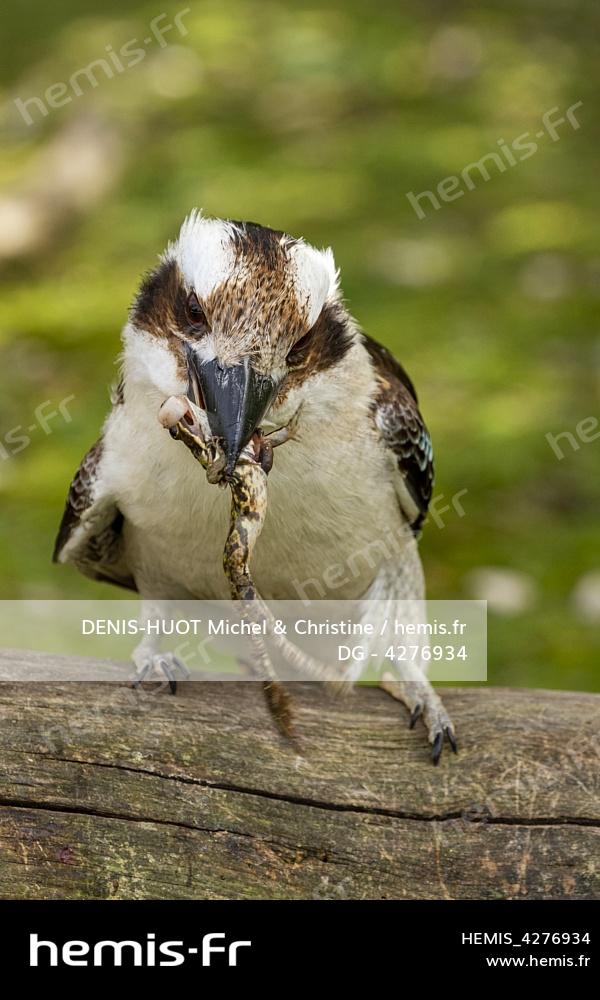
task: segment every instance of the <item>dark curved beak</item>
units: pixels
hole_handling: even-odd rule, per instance
[[[223,366],[216,359],[202,362],[191,349],[188,353],[188,364],[192,383],[196,378],[203,397],[203,403],[213,435],[221,440],[227,459],[225,474],[232,473],[242,450],[260,424],[276,395],[278,385],[268,376],[259,374],[253,369],[248,358],[236,365]]]

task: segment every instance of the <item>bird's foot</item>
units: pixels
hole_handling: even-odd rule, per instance
[[[191,674],[181,659],[171,652],[165,653],[157,653],[141,657],[136,662],[136,674],[132,684],[133,688],[138,688],[144,683],[159,683],[159,690],[169,688],[171,694],[176,695],[178,679],[187,680]]]
[[[432,760],[435,766],[439,763],[445,739],[447,739],[452,751],[456,754],[458,749],[453,724],[440,699],[426,678],[419,680],[401,681],[390,673],[384,673],[379,686],[392,697],[405,704],[410,713],[409,728],[413,728],[420,717],[423,720],[432,749]]]

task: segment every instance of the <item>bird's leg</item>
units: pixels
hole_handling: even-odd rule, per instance
[[[202,415],[197,407],[184,396],[169,398],[160,408],[158,418],[160,423],[169,429],[170,433],[177,438],[185,436],[187,446],[206,471],[209,479],[216,474],[216,469],[224,466],[224,457],[214,442],[206,440],[200,429]],[[167,684],[172,694],[176,694],[178,678],[187,679],[190,673],[181,659],[171,652],[162,652],[159,636],[154,632],[147,632],[133,651],[132,658],[137,671],[132,685],[137,688],[143,683],[159,680],[163,685]],[[164,617],[161,601],[143,600],[140,621],[146,628],[149,621],[163,621]]]
[[[383,674],[378,684],[387,694],[404,704],[409,712],[411,729],[421,720],[426,730],[430,745],[433,763],[438,765],[446,740],[456,754],[457,748],[454,726],[440,698],[432,686],[427,676],[428,663],[423,649],[417,648],[415,658],[395,659],[392,668],[386,652],[389,641],[386,636],[388,620],[400,620],[405,628],[410,626],[414,635],[419,636],[427,622],[427,608],[425,602],[425,586],[422,568],[415,540],[410,536],[404,549],[400,579],[396,565],[392,566],[395,582],[395,594],[384,601],[365,602],[363,614],[374,618],[374,631],[381,638],[374,638],[370,645],[370,654],[389,670]],[[346,669],[346,680],[351,681],[359,680],[365,665],[359,660],[350,661]]]
[[[176,693],[178,675],[184,679],[189,678],[189,672],[182,660],[173,653],[161,651],[159,638],[156,633],[146,631],[143,638],[132,653],[132,659],[136,668],[136,675],[132,685],[136,688],[146,681],[160,681],[162,687],[167,684],[172,694]],[[149,622],[156,622],[164,620],[164,616],[161,601],[147,600],[142,600],[140,622],[146,629]]]
[[[380,683],[381,688],[393,698],[404,703],[410,713],[410,728],[412,729],[421,716],[427,730],[429,742],[432,746],[432,758],[434,764],[438,764],[446,737],[453,751],[457,753],[457,745],[452,722],[441,701],[428,679],[418,665],[403,663],[400,678],[388,672],[384,673]]]

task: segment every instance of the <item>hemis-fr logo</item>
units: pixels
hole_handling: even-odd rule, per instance
[[[187,945],[181,940],[157,941],[155,933],[148,933],[143,941],[130,939],[120,940],[101,940],[92,944],[80,939],[69,940],[60,945],[35,933],[29,934],[29,967],[83,966],[112,967],[131,966],[135,967],[180,966],[189,959],[200,959],[202,967],[236,967],[238,963],[238,951],[243,948],[251,948],[251,940],[228,940],[224,931],[204,934],[198,945]]]

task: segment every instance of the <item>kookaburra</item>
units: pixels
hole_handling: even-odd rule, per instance
[[[304,241],[254,223],[209,219],[194,210],[183,223],[177,240],[168,246],[155,270],[144,278],[123,331],[122,377],[100,439],[84,458],[72,482],[56,544],[54,560],[73,563],[86,575],[136,590],[145,599],[227,599],[229,595],[221,561],[229,516],[228,495],[206,481],[189,451],[173,443],[156,418],[166,397],[187,393],[192,379],[197,386],[213,435],[221,441],[230,473],[257,428],[279,428],[298,413],[297,441],[279,450],[268,484],[269,513],[253,557],[253,575],[263,599],[321,598],[386,601],[391,610],[401,601],[424,598],[424,579],[416,542],[431,497],[433,477],[432,446],[410,378],[392,355],[360,329],[343,304],[332,250],[317,250]],[[395,679],[381,684],[410,709],[412,725],[422,715],[437,763],[446,736],[455,750],[454,728],[419,664],[397,663]],[[138,651],[137,667],[156,652],[145,647]]]

